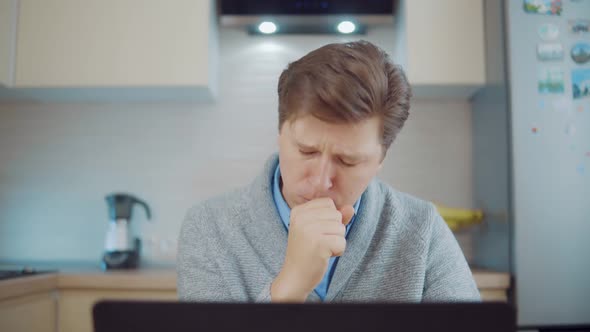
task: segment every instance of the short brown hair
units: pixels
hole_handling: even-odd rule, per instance
[[[342,123],[355,123],[374,116],[380,116],[382,125],[381,142],[385,153],[401,129],[409,114],[411,89],[403,70],[391,62],[388,55],[378,47],[368,41],[356,41],[356,42],[328,44],[309,53],[297,61],[290,63],[280,76],[278,84],[279,108],[279,132],[286,120],[292,120],[303,112],[308,113],[324,121]]]

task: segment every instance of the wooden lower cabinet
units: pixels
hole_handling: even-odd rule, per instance
[[[0,301],[0,331],[21,332],[57,332],[57,300],[56,291],[38,293],[6,299]]]
[[[507,302],[507,293],[505,289],[480,289],[480,294],[482,301],[487,302]]]
[[[58,320],[59,332],[93,332],[92,309],[95,303],[101,300],[113,299],[114,300],[164,300],[177,301],[177,295],[175,291],[162,291],[152,290],[148,291],[144,290],[140,291],[120,290],[76,290],[69,289],[65,290],[61,290],[59,296],[59,302]]]

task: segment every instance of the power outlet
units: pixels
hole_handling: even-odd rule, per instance
[[[152,235],[145,238],[144,243],[145,243],[143,252],[144,256],[150,260],[157,261],[170,261],[176,259],[177,247],[177,241],[176,237],[161,237],[156,235]]]

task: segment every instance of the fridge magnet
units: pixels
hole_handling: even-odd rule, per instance
[[[584,109],[583,105],[578,105],[577,110],[579,113],[582,113]]]
[[[573,98],[576,99],[582,98],[590,96],[590,68],[585,68],[583,69],[577,69],[572,71],[572,84]]]
[[[572,20],[568,20],[569,31],[573,34],[578,35],[590,34],[589,33],[590,20],[586,19],[574,19]]]
[[[586,157],[590,158],[590,151],[587,151],[585,154]]]
[[[533,134],[537,134],[539,131],[539,129],[536,124],[533,123],[531,126],[531,131]]]
[[[583,175],[585,170],[585,168],[583,164],[579,164],[577,168],[577,172],[581,175]]]
[[[588,43],[582,42],[576,44],[572,46],[570,54],[573,61],[577,63],[578,64],[584,64],[590,61],[590,44]]]
[[[547,41],[556,40],[559,35],[559,28],[557,25],[549,23],[544,23],[546,24],[541,24],[538,29],[538,34],[541,39]]]
[[[549,94],[564,93],[564,77],[563,70],[558,67],[550,67],[548,68],[541,68],[539,72],[538,81],[538,89],[539,93],[544,94]]]
[[[539,100],[538,107],[539,105],[539,109],[544,110],[545,108],[545,101],[543,100]]]
[[[565,128],[565,134],[569,136],[574,136],[576,132],[576,129],[574,125],[572,124],[567,124]]]
[[[523,5],[525,13],[548,15],[561,15],[562,9],[562,0],[523,0]]]
[[[563,49],[562,44],[558,43],[538,43],[537,46],[537,58],[541,61],[563,60]]]

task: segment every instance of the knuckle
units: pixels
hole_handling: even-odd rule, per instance
[[[333,243],[332,244],[332,251],[335,253],[340,254],[343,252],[344,252],[346,246],[346,242],[344,238],[342,237],[337,237],[339,238],[335,238]]]

